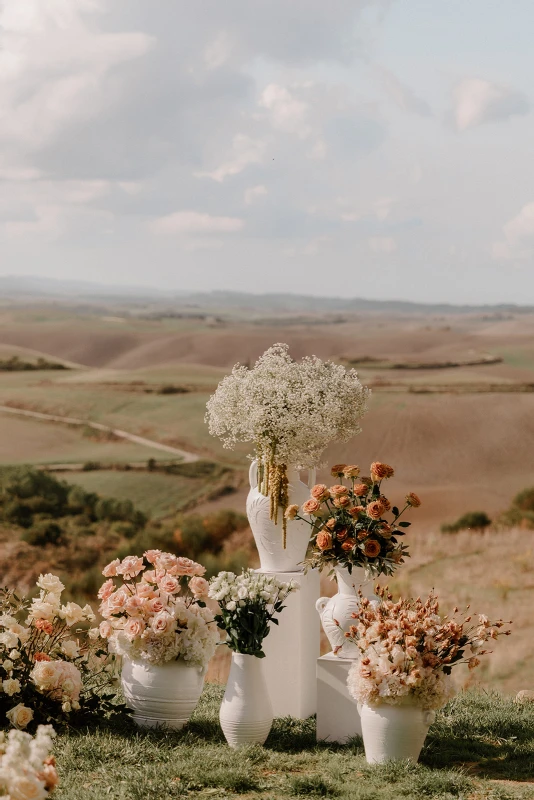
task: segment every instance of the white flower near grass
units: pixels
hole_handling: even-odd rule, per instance
[[[55,733],[51,725],[42,725],[37,728],[35,737],[19,730],[12,730],[7,734],[0,732],[0,796],[9,800],[44,800],[59,782],[54,758],[51,754],[53,740]]]

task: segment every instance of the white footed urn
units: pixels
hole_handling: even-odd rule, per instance
[[[233,652],[229,677],[220,710],[220,724],[228,744],[233,748],[238,748],[251,743],[263,744],[269,734],[273,720],[273,711],[263,671],[262,659],[249,655]]]
[[[334,655],[345,658],[359,658],[359,651],[356,645],[346,639],[344,635],[354,622],[352,615],[360,608],[357,593],[360,588],[364,597],[373,598],[372,581],[365,578],[365,572],[363,568],[353,567],[351,575],[344,567],[336,567],[335,572],[338,588],[338,592],[331,597],[320,597],[316,604],[316,608],[319,614],[322,626],[331,646]]]
[[[392,705],[384,703],[377,705],[358,704],[358,710],[360,714],[366,759],[369,764],[384,763],[391,760],[403,760],[408,759],[417,762],[430,726],[435,718],[435,712],[431,710],[424,710],[419,706],[410,704]]]
[[[261,572],[297,572],[303,570],[301,565],[305,557],[311,533],[310,525],[301,520],[288,520],[286,548],[283,547],[282,512],[280,508],[277,524],[270,518],[270,498],[260,492],[258,486],[258,465],[256,459],[251,465],[249,473],[250,487],[246,505],[247,515],[259,554]],[[309,487],[300,481],[299,471],[290,467],[287,471],[289,504],[296,504],[300,506],[310,498],[310,488],[315,481],[315,470],[309,470]]]
[[[123,661],[121,681],[126,704],[133,712],[133,718],[140,727],[158,727],[179,730],[186,724],[197,705],[203,688],[206,669],[193,666],[181,659],[158,665],[151,664],[143,659],[135,660],[124,657]]]

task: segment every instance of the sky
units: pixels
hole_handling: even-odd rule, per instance
[[[534,19],[532,0],[219,0],[0,0],[0,275],[24,275],[187,290],[224,290],[466,303],[534,302],[534,54],[531,42]]]

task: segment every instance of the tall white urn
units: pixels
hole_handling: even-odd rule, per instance
[[[264,572],[296,572],[302,569],[301,564],[305,557],[311,534],[311,526],[302,520],[288,520],[286,548],[283,547],[282,514],[280,509],[277,524],[270,518],[270,498],[260,492],[258,486],[258,465],[256,459],[251,465],[249,473],[250,487],[246,505],[247,514],[260,558],[260,569]],[[296,504],[300,506],[310,498],[310,487],[315,483],[315,470],[309,470],[309,487],[300,481],[299,471],[290,467],[287,471],[289,504]]]
[[[203,688],[206,669],[193,666],[181,659],[158,665],[151,664],[144,660],[135,660],[124,657],[123,661],[121,681],[126,704],[133,712],[133,718],[140,727],[158,727],[179,730],[186,724],[197,705]]]
[[[229,677],[220,710],[220,723],[227,742],[234,749],[253,743],[263,744],[269,734],[273,720],[273,711],[263,671],[262,659],[249,655],[233,652]]]
[[[364,596],[369,598],[373,597],[371,580],[366,578],[364,569],[359,567],[353,567],[351,575],[345,567],[336,566],[335,570],[338,592],[331,597],[322,597],[317,600],[316,607],[320,617],[322,626],[332,648],[334,655],[345,658],[359,658],[359,651],[356,645],[346,639],[344,635],[354,622],[352,615],[360,608],[357,593],[360,588]]]
[[[369,764],[384,763],[391,760],[403,760],[408,759],[417,762],[430,726],[435,718],[435,712],[430,710],[424,710],[419,706],[410,704],[394,705],[384,703],[377,705],[358,704],[358,710],[360,714],[366,759]]]

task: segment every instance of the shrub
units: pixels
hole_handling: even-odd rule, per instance
[[[31,528],[24,532],[21,538],[30,545],[37,546],[44,546],[48,544],[57,545],[62,543],[63,533],[61,528],[57,523],[49,521],[42,520],[35,523]]]
[[[445,524],[441,526],[442,532],[449,532],[453,533],[468,529],[482,530],[490,525],[492,521],[485,512],[479,511],[475,511],[466,513],[455,522],[451,524]]]
[[[516,495],[511,505],[523,511],[530,512],[534,512],[534,487],[525,489]]]
[[[88,461],[83,464],[82,469],[84,471],[94,471],[102,469],[102,466],[100,462],[94,461]]]

